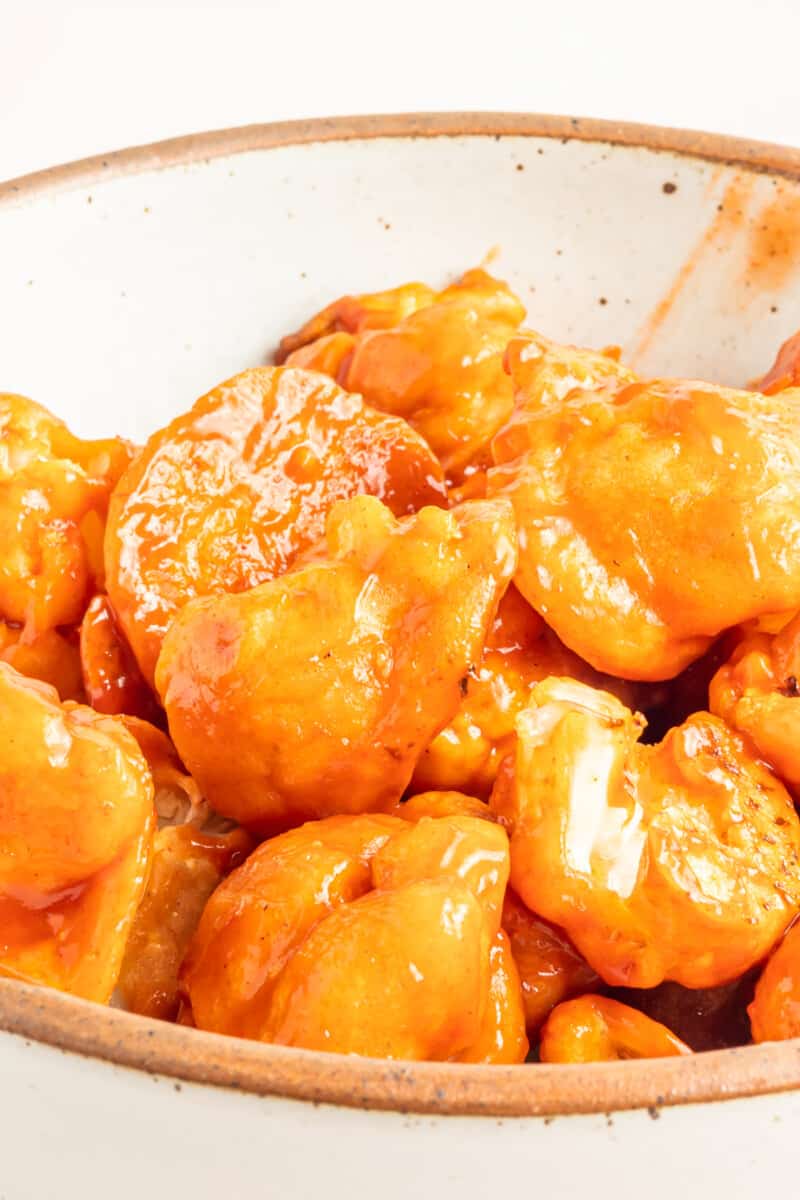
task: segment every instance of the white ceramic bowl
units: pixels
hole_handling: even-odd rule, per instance
[[[641,370],[742,383],[767,368],[779,342],[800,324],[800,153],[705,135],[532,116],[456,114],[335,120],[248,128],[127,151],[0,185],[0,387],[36,397],[84,434],[121,433],[141,439],[219,380],[268,358],[279,337],[340,292],[376,289],[417,277],[439,285],[495,251],[492,265],[526,300],[530,323],[558,339],[599,346],[617,342]],[[32,1197],[247,1196],[378,1195],[387,1200],[413,1195],[470,1198],[529,1190],[544,1197],[674,1198],[677,1193],[747,1198],[796,1175],[794,1121],[800,1114],[800,1047],[796,1042],[713,1053],[684,1060],[574,1067],[491,1068],[381,1063],[254,1045],[151,1022],[8,981],[0,983],[0,1194],[9,1200]]]

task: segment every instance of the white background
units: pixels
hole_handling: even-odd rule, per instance
[[[267,0],[261,3],[152,2],[91,4],[35,0],[0,0],[0,180],[85,155],[199,130],[291,117],[408,110],[499,109],[556,112],[669,124],[800,144],[800,0],[481,0],[369,0]]]

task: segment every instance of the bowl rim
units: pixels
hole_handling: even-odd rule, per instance
[[[185,135],[96,155],[0,181],[0,203],[21,203],[45,194],[148,171],[211,160],[215,158],[294,145],[385,138],[474,137],[540,137],[563,141],[585,141],[665,152],[800,180],[800,148],[727,135],[641,123],[563,115],[517,112],[455,111],[341,116],[253,124]]]
[[[494,1117],[546,1117],[647,1109],[654,1118],[662,1107],[775,1094],[800,1088],[800,1039],[699,1053],[694,1056],[591,1064],[487,1065],[401,1062],[268,1045],[153,1020],[11,979],[0,979],[0,1032],[159,1077],[306,1102],[405,1113]]]
[[[497,1117],[546,1117],[647,1108],[654,1117],[661,1106],[708,1102],[776,1093],[800,1088],[800,1039],[703,1053],[690,1057],[581,1065],[494,1066],[394,1062],[259,1044],[151,1020],[9,978],[0,978],[0,1032],[154,1075],[274,1097],[372,1110]],[[800,149],[722,135],[625,122],[527,113],[452,112],[350,116],[259,124],[190,135],[85,158],[0,183],[0,205],[18,206],[51,194],[143,172],[285,146],[384,138],[472,137],[532,137],[583,141],[670,153],[800,180]]]

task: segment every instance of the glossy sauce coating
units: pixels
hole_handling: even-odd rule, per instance
[[[125,716],[122,723],[136,740],[151,772],[155,809],[160,827],[154,837],[152,863],[148,884],[133,923],[119,979],[119,994],[127,1009],[144,1015],[170,1020],[176,1018],[179,1006],[178,971],[208,899],[220,881],[245,859],[256,843],[248,833],[214,816],[193,779],[186,773],[169,738],[159,729],[141,718]]]
[[[711,682],[709,692],[709,708],[752,740],[758,752],[796,794],[800,788],[800,613],[775,635],[755,632],[743,636],[728,661],[717,672]]]
[[[533,685],[550,676],[567,676],[611,690],[627,703],[635,703],[637,686],[599,674],[564,645],[513,585],[503,597],[480,659],[465,676],[462,686],[463,697],[457,715],[432,741],[418,761],[412,781],[413,788],[459,790],[488,799],[501,762],[513,750],[516,718],[527,704]]]
[[[522,547],[516,585],[568,645],[599,670],[631,679],[658,680],[672,677],[704,652],[720,632],[744,620],[800,607],[800,577],[794,565],[800,556],[800,403],[791,389],[769,397],[697,382],[667,381],[642,382],[608,356],[556,345],[534,333],[512,338],[505,357],[515,386],[515,414],[492,442],[496,467],[489,472],[489,494],[504,494],[513,501]]]
[[[276,362],[284,364],[291,355],[306,347],[312,354],[316,353],[321,339],[344,335],[352,338],[369,330],[391,328],[420,309],[428,307],[436,301],[436,292],[424,283],[412,282],[386,291],[340,297],[311,318],[295,333],[287,335],[281,340],[276,356]]]
[[[497,964],[497,975],[492,991],[497,1009],[495,1019],[502,1024],[518,1029],[524,1026],[530,1036],[534,1036],[555,1005],[568,997],[595,988],[600,980],[562,931],[531,912],[508,886],[503,897],[502,916],[502,934],[492,952]],[[488,803],[455,791],[431,791],[414,795],[391,810],[405,820],[418,821],[424,817],[469,816],[493,821],[495,815]],[[514,1045],[513,1038],[507,1036],[503,1040],[506,1046]],[[518,1011],[519,1003],[523,1006],[521,1022]],[[474,1058],[462,1058],[461,1061],[479,1061]]]
[[[411,821],[416,821],[423,817],[470,816],[491,820],[495,819],[494,814],[487,803],[476,798],[456,791],[431,791],[417,794],[398,802],[391,810],[392,814]]]
[[[498,919],[509,870],[507,837],[499,825],[470,817],[423,818],[417,825],[381,815],[369,817],[337,817],[311,823],[263,844],[214,894],[203,917],[182,976],[197,1026],[246,1033],[262,1040],[307,1048],[403,1059],[499,1062],[523,1061],[527,1051],[519,979]]]
[[[800,793],[800,334],[789,340],[751,392],[680,380],[641,381],[611,347],[600,353],[558,345],[520,327],[523,307],[507,286],[479,269],[440,293],[421,283],[337,300],[280,344],[279,367],[250,369],[212,390],[137,453],[122,441],[83,442],[32,401],[0,393],[0,972],[201,1029],[314,1050],[455,1063],[521,1063],[539,1039],[541,1061],[578,1063],[683,1054],[745,1042],[800,1036],[800,823],[786,787]]]
[[[76,631],[49,629],[39,634],[29,635],[22,626],[16,626],[0,621],[0,659],[23,675],[49,684],[55,688],[61,700],[81,701],[85,699],[81,670],[79,646]]]
[[[520,979],[526,1026],[530,1035],[535,1034],[556,1005],[573,996],[594,989],[600,981],[599,977],[578,952],[564,932],[529,910],[510,887],[506,893],[503,909],[502,924],[510,942],[510,946]]]
[[[122,715],[121,721],[125,728],[135,739],[146,761],[152,779],[155,811],[160,826],[190,824],[198,828],[203,827],[212,819],[213,815],[195,780],[186,772],[169,737],[160,729],[149,722],[134,716]]]
[[[0,393],[0,619],[24,626],[27,635],[37,635],[55,627],[79,623],[91,590],[102,578],[102,536],[109,494],[131,458],[131,448],[119,438],[85,442],[71,434],[64,424],[39,405],[22,396]]]
[[[178,971],[207,901],[222,879],[245,859],[253,844],[252,839],[241,828],[225,833],[207,833],[189,824],[168,826],[157,831],[154,838],[152,865],[148,885],[134,919],[122,964],[118,985],[120,997],[128,1010],[146,1016],[172,1020],[178,1012]]]
[[[107,596],[96,594],[89,603],[80,628],[79,666],[87,701],[96,711],[111,714],[127,714],[147,720],[157,719],[159,712],[157,701],[142,674],[132,652],[119,627]]]
[[[393,892],[374,891],[335,912],[311,933],[286,967],[272,995],[268,1017],[260,1032],[262,1040],[312,1049],[407,1060],[446,1060],[463,1054],[482,1035],[482,1023],[490,986],[490,940],[480,906],[465,886],[449,881],[423,880]]]
[[[788,793],[740,736],[709,714],[697,713],[653,747],[637,744],[644,723],[613,697],[572,681],[551,679],[535,687],[532,706],[519,717],[514,772],[500,776],[491,804],[511,831],[512,887],[533,910],[563,928],[592,967],[608,984],[651,988],[668,978],[692,987],[711,987],[730,981],[764,958],[796,914],[800,899],[800,824]]]
[[[691,1049],[662,1024],[653,1020],[637,1010],[607,997],[596,995],[585,995],[561,1004],[552,1012],[542,1031],[540,1047],[540,1061],[552,1063],[586,1063],[637,1058],[656,1058],[692,1054]]]
[[[377,849],[397,831],[408,827],[397,818],[381,814],[355,817],[336,817],[302,826],[263,843],[210,897],[183,966],[181,984],[199,1028],[242,1036],[254,1036],[259,1027],[276,979],[308,933],[335,909],[367,893],[371,886],[370,862]]]
[[[767,963],[757,983],[754,998],[748,1009],[751,1025],[753,1040],[757,1042],[783,1040],[800,1036],[800,925],[796,924],[788,932]]]
[[[751,384],[752,389],[770,395],[788,388],[793,388],[800,385],[800,331],[784,342],[781,346],[776,357],[775,361],[765,375]]]
[[[420,879],[453,879],[467,887],[481,905],[494,933],[500,929],[501,912],[509,874],[508,836],[500,825],[470,816],[454,815],[436,818],[423,817],[394,834],[390,841],[376,852],[372,862],[372,883],[377,890],[394,890]]]
[[[334,502],[363,492],[379,496],[396,515],[408,514],[426,504],[446,503],[441,469],[431,451],[405,422],[376,412],[317,373],[285,368],[256,368],[237,375],[198,400],[192,409],[152,437],[118,485],[112,500],[105,543],[108,594],[120,624],[146,678],[152,680],[163,637],[174,616],[191,598],[223,592],[241,592],[283,573],[300,554],[323,536],[326,516]]]
[[[328,520],[328,557],[248,592],[193,601],[183,609],[166,637],[156,676],[176,748],[217,812],[263,832],[333,813],[388,809],[404,794],[420,752],[456,711],[461,697],[460,682],[477,657],[516,560],[510,507],[504,502],[471,502],[448,512],[430,507],[399,523],[376,498],[362,496],[335,506]]]
[[[374,408],[406,418],[426,439],[443,464],[449,483],[460,484],[490,464],[489,442],[512,410],[512,388],[501,363],[506,344],[524,318],[524,307],[508,286],[480,269],[470,270],[456,283],[436,294],[412,284],[372,297],[344,298],[316,317],[303,330],[282,342],[282,354],[291,346],[304,345],[288,357],[290,363],[330,371],[347,390],[361,394]],[[318,329],[329,335],[317,344],[311,339]],[[351,340],[347,345],[341,331],[346,330]]]
[[[0,666],[0,972],[103,1002],[109,1000],[117,978],[129,929],[145,886],[154,824],[152,780],[138,745],[119,722],[82,706],[60,703],[52,687],[22,677],[5,664]]]
[[[477,1037],[466,1051],[457,1056],[456,1061],[464,1063],[497,1063],[513,1064],[525,1062],[529,1048],[526,1032],[525,1010],[520,975],[507,934],[501,928],[496,935],[489,954],[490,977],[488,1001]]]

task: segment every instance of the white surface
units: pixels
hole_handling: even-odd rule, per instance
[[[466,0],[398,0],[394,3],[359,0],[263,0],[259,3],[149,0],[87,4],[60,0],[0,0],[0,179],[86,155],[208,128],[306,116],[422,109],[499,109],[548,111],[670,124],[800,144],[800,73],[797,69],[800,5],[791,0],[676,0],[652,5],[635,0],[505,0],[483,5]]]
[[[800,1092],[722,1103],[711,1111],[696,1106],[648,1111],[544,1119],[443,1118],[351,1110],[241,1094],[158,1078],[47,1049],[0,1033],[3,1090],[14,1101],[4,1106],[0,1134],[0,1194],[6,1200],[48,1200],[52,1197],[79,1197],[83,1200],[142,1200],[142,1196],[245,1200],[304,1200],[379,1197],[383,1200],[486,1200],[490,1197],[532,1196],[546,1200],[674,1200],[678,1197],[747,1200],[759,1195],[792,1194],[797,1171],[795,1130],[800,1119]]]

